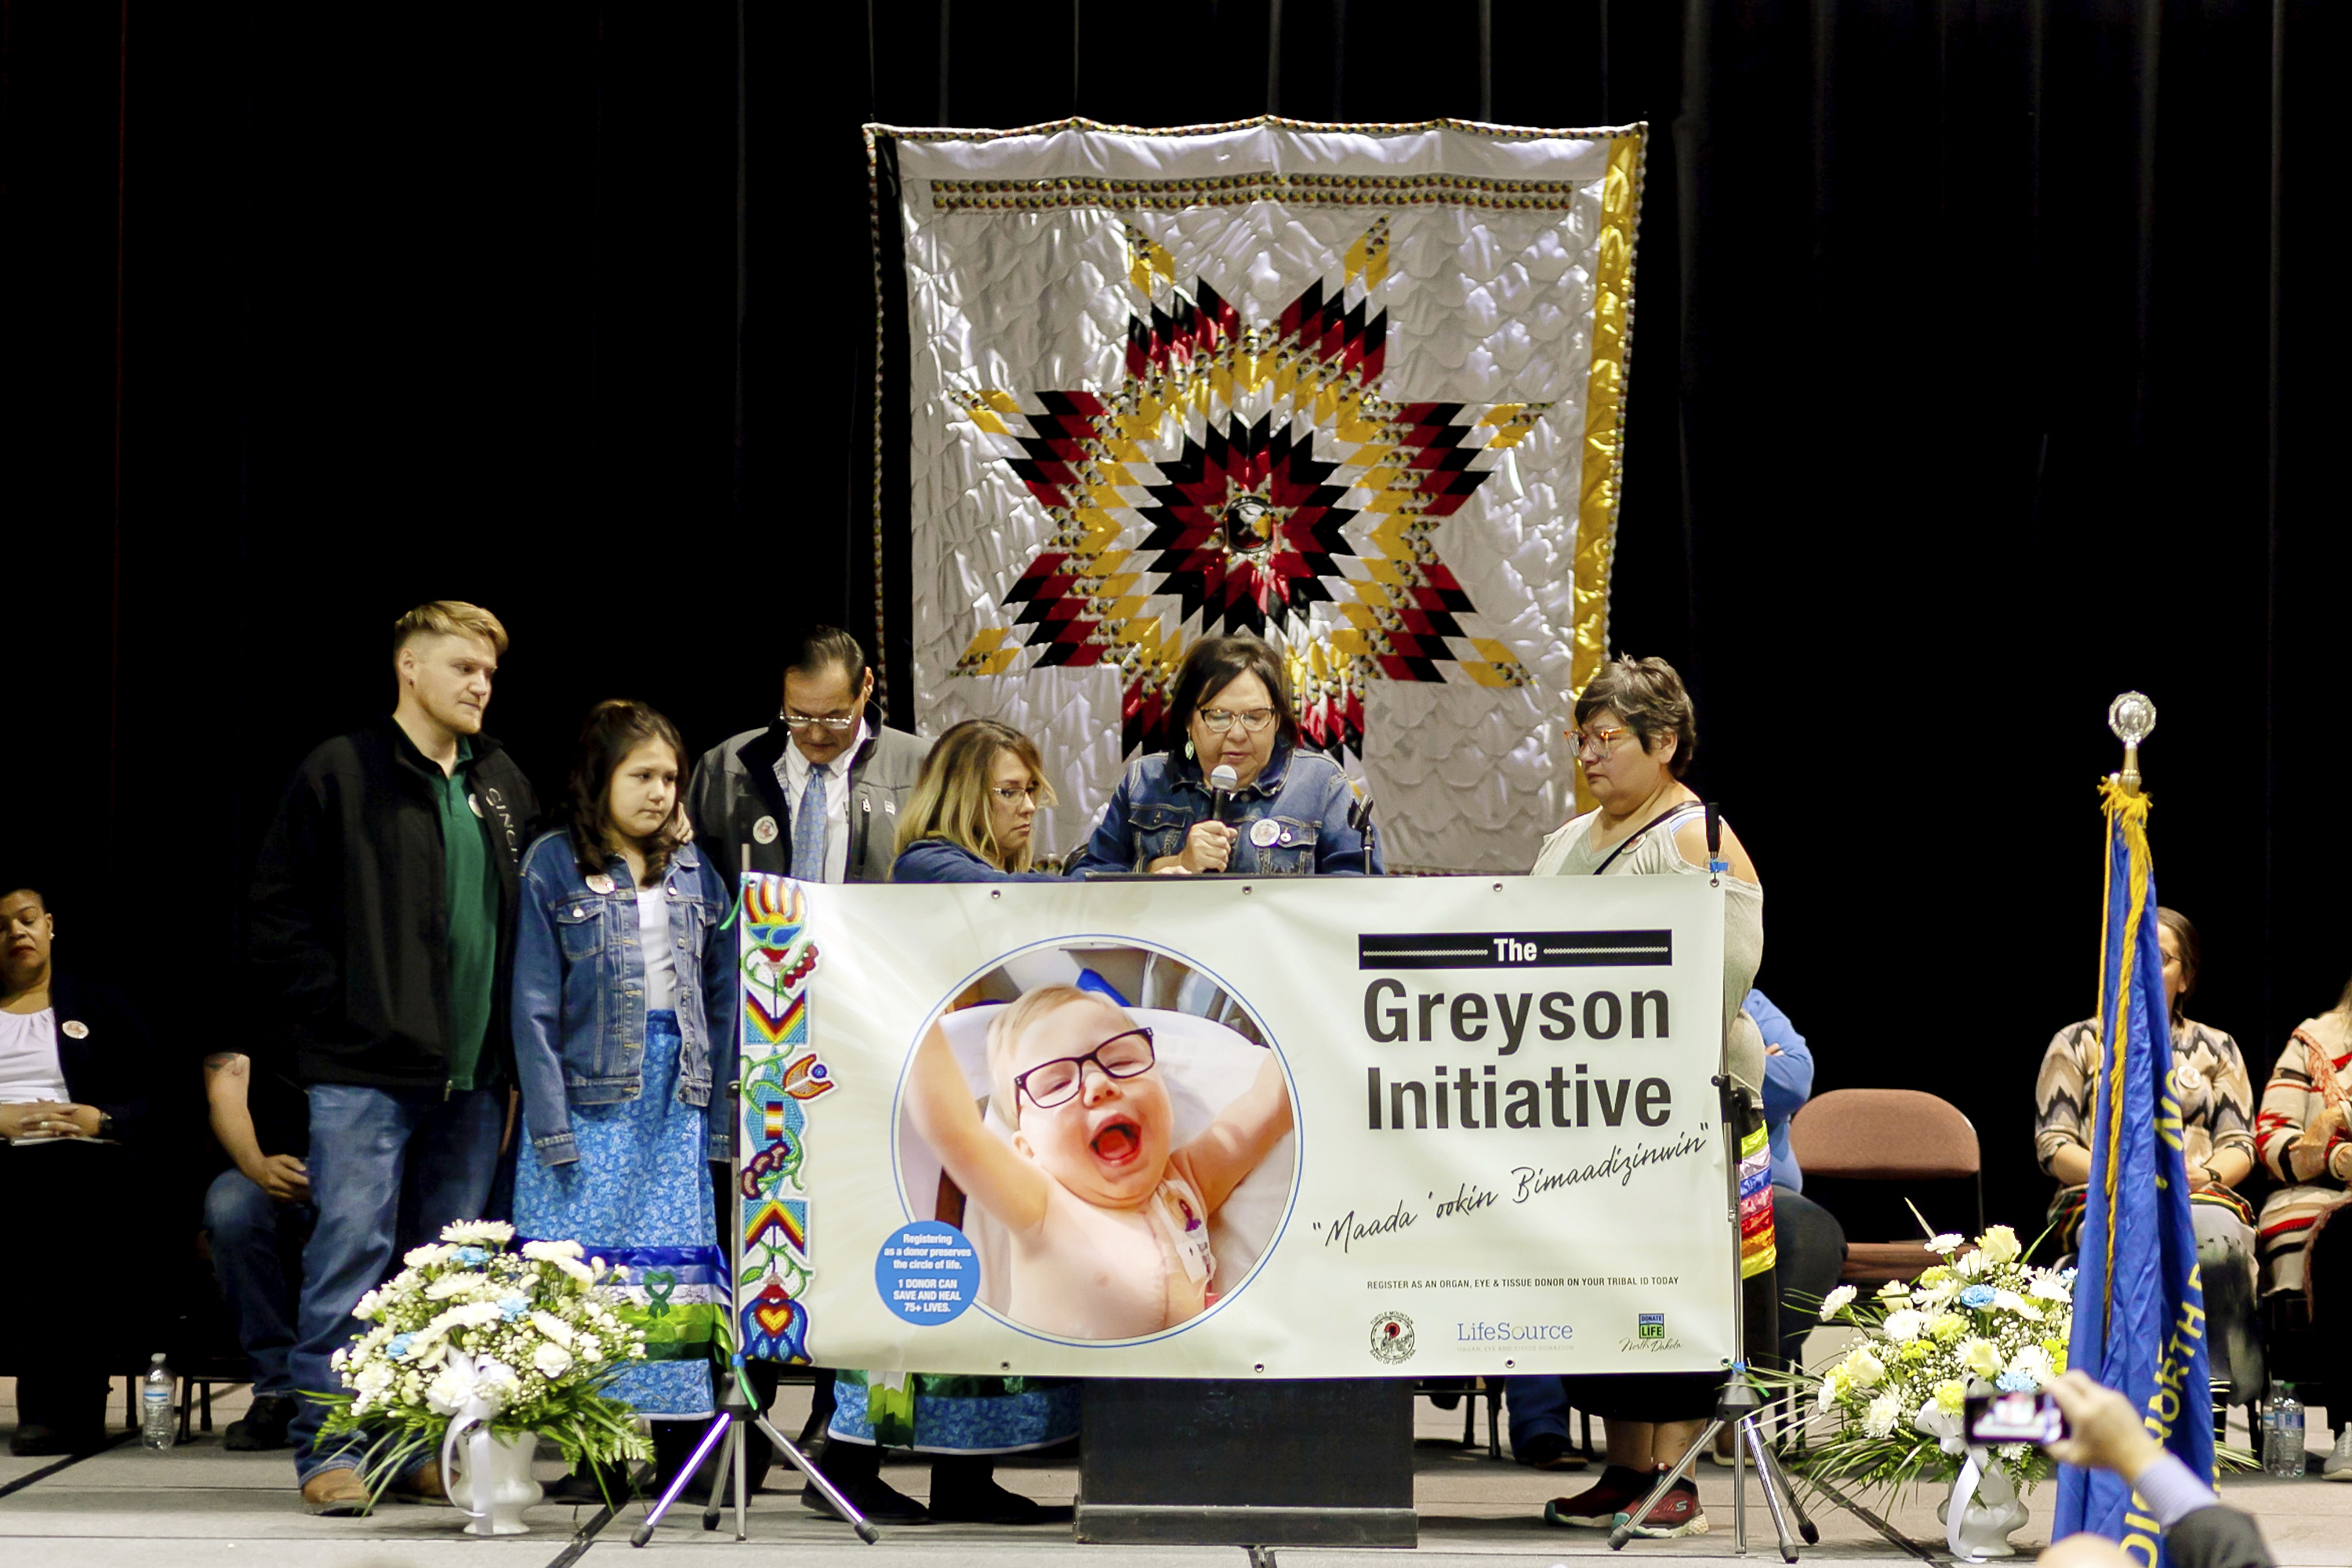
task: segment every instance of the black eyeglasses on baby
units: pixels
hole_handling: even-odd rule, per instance
[[[1038,1109],[1049,1109],[1071,1100],[1080,1090],[1085,1067],[1090,1062],[1113,1079],[1132,1079],[1152,1068],[1156,1059],[1151,1028],[1139,1026],[1113,1037],[1085,1056],[1050,1059],[1030,1068],[1014,1078],[1015,1105],[1024,1095]]]

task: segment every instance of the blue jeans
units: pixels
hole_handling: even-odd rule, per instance
[[[304,1254],[298,1338],[290,1360],[290,1378],[298,1392],[341,1392],[331,1355],[364,1328],[351,1313],[362,1296],[390,1276],[406,1250],[436,1238],[444,1225],[481,1215],[489,1193],[504,1124],[504,1091],[399,1090],[345,1085],[310,1087],[310,1140],[307,1163],[318,1218]],[[329,1468],[357,1468],[365,1440],[353,1436],[320,1442],[325,1407],[305,1398],[290,1427],[300,1480]]]
[[[242,1349],[253,1364],[255,1396],[286,1396],[294,1390],[288,1363],[295,1340],[280,1226],[288,1222],[305,1226],[316,1218],[310,1203],[280,1204],[233,1166],[215,1178],[206,1194],[204,1220],[215,1268]]]
[[[1567,1439],[1570,1436],[1568,1418],[1570,1405],[1560,1378],[1557,1373],[1506,1377],[1504,1386],[1510,1444],[1515,1453],[1521,1450],[1528,1442],[1540,1434]]]

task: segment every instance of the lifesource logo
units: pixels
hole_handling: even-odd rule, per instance
[[[1415,1352],[1415,1338],[1412,1320],[1400,1312],[1384,1312],[1372,1319],[1370,1339],[1370,1352],[1376,1360],[1388,1364],[1399,1364],[1410,1359]]]

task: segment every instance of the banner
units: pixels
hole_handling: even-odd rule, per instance
[[[1077,848],[1128,759],[1168,748],[1166,705],[1181,655],[1202,637],[1248,631],[1284,649],[1305,736],[1360,773],[1381,805],[1391,867],[1521,868],[1574,798],[1575,773],[1549,732],[1605,655],[1644,126],[1543,132],[1465,123],[1321,125],[1270,119],[1150,132],[1073,121],[1013,132],[866,129],[876,169],[877,268],[904,267],[906,357],[896,353],[898,320],[877,323],[877,431],[908,414],[908,470],[877,460],[877,548],[903,549],[910,570],[915,713],[929,733],[971,716],[997,717],[1037,739],[1064,804],[1037,819],[1040,853]]]
[[[2102,1061],[2090,1129],[2092,1162],[2082,1229],[2068,1364],[2131,1399],[2149,1431],[2202,1479],[2216,1476],[2205,1314],[2180,1130],[2181,1120],[2157,917],[2158,901],[2147,831],[2148,798],[2112,779],[2102,784],[2108,827],[2108,862],[2100,1000]],[[2139,1563],[2163,1562],[2163,1528],[2126,1482],[2111,1472],[2067,1466],[2060,1469],[2054,1536],[2079,1531],[2106,1535]]]
[[[745,1266],[738,1294],[750,1353],[885,1372],[1213,1377],[1717,1371],[1728,1363],[1737,1242],[1716,1089],[1722,1028],[1722,895],[1702,877],[1201,880],[928,886],[805,885],[750,875],[743,903]]]

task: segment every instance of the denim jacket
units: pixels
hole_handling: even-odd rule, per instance
[[[1228,871],[1257,876],[1381,873],[1384,868],[1375,844],[1368,868],[1365,838],[1348,820],[1355,795],[1347,774],[1330,758],[1278,742],[1263,772],[1233,797],[1228,817],[1240,835],[1227,866]],[[1210,795],[1197,760],[1167,752],[1140,758],[1128,767],[1074,871],[1142,871],[1152,859],[1180,854],[1190,827],[1212,816]]]
[[[943,838],[924,838],[910,845],[897,857],[888,879],[895,883],[930,883],[1023,881],[1060,882],[1066,880],[1062,876],[1045,872],[1008,873],[960,845]]]
[[[646,1033],[645,966],[639,942],[637,896],[625,860],[615,853],[607,861],[608,891],[592,889],[579,868],[568,834],[558,830],[538,837],[524,857],[512,999],[516,1057],[526,1131],[539,1158],[550,1165],[574,1162],[579,1152],[570,1127],[570,1107],[620,1103],[641,1094]],[[730,905],[718,876],[690,842],[677,848],[663,874],[675,952],[676,1006],[682,1039],[677,1099],[706,1110],[709,1159],[728,1160],[733,1144],[730,1106],[712,1086],[732,1077],[737,1058],[734,968],[726,934],[718,930]]]

